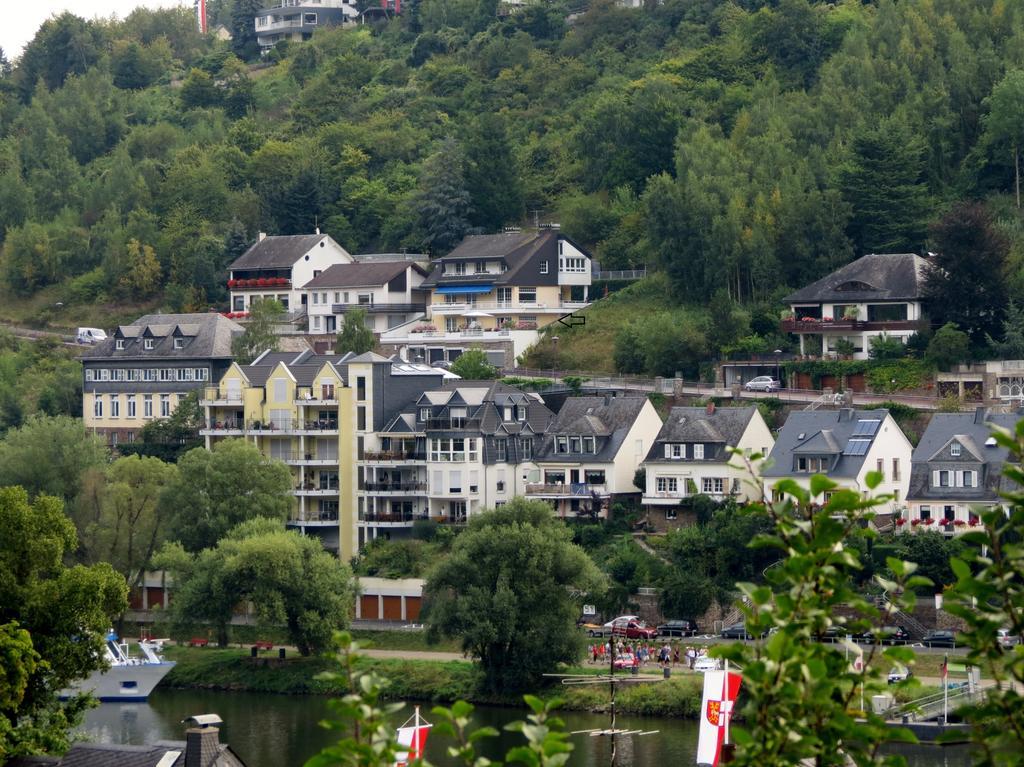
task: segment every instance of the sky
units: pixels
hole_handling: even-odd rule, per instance
[[[192,0],[21,0],[13,1],[4,2],[3,20],[0,24],[0,44],[10,60],[14,59],[34,36],[40,25],[51,16],[69,10],[81,17],[88,19],[116,15],[122,19],[135,8],[141,6],[152,8],[178,6],[194,7]]]

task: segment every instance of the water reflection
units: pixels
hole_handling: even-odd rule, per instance
[[[308,757],[335,740],[336,736],[317,725],[327,715],[326,699],[312,696],[276,696],[267,694],[164,690],[156,690],[147,704],[104,704],[87,714],[83,732],[88,739],[101,742],[131,744],[183,739],[185,717],[201,713],[218,713],[224,720],[221,737],[245,760],[248,767],[300,767]],[[658,734],[618,740],[617,756],[620,767],[662,767],[694,764],[697,728],[693,721],[619,716],[618,726],[631,729],[659,730]],[[965,747],[897,746],[892,750],[906,757],[909,767],[968,767],[971,761]],[[578,767],[610,764],[610,744],[607,738],[583,734],[572,737],[576,747],[569,764]],[[521,709],[477,708],[475,726],[489,725],[501,730],[506,723],[526,716]],[[562,716],[569,730],[584,730],[605,727],[608,721],[605,716],[567,711]],[[499,759],[509,747],[520,742],[519,735],[504,733],[486,748],[486,756]],[[427,757],[436,766],[450,763],[444,752],[448,743],[439,738],[428,740]]]

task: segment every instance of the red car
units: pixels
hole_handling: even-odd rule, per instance
[[[654,639],[657,635],[657,629],[647,626],[644,622],[634,619],[627,620],[617,620],[613,622],[612,631],[613,636],[620,636],[630,639]]]

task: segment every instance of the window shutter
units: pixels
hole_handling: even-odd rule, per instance
[[[671,458],[671,445],[667,443],[664,446],[664,452],[666,460]]]
[[[932,473],[932,487],[939,487],[939,473],[936,469]]]

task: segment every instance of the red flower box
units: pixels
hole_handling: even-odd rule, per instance
[[[283,278],[278,278],[278,284],[282,286],[286,286],[289,285],[290,281],[288,278],[285,278],[281,277]]]
[[[907,520],[901,517],[901,518],[896,519],[895,522],[896,526],[903,526],[906,524]]]
[[[237,281],[233,279],[229,279],[227,282],[228,288],[232,288],[236,286]]]
[[[976,527],[980,525],[980,520],[976,518],[973,518],[969,520],[968,525],[972,527]]]
[[[962,527],[966,526],[966,522],[964,520],[958,519],[953,522],[953,523],[955,527]]]
[[[258,278],[256,281],[256,285],[259,287],[263,287],[267,286],[267,280],[264,278]]]
[[[911,522],[911,526],[915,527],[921,524],[923,520],[919,519],[913,519]]]

